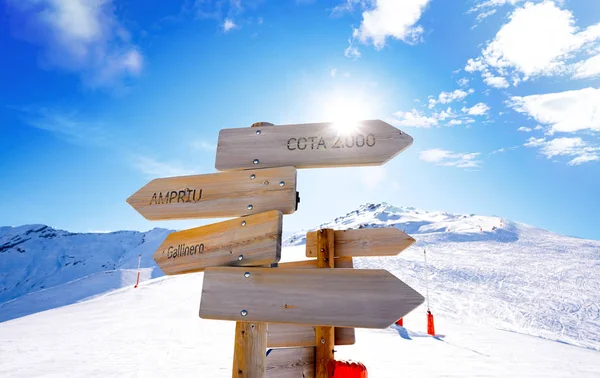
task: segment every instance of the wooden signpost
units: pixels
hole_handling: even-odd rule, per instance
[[[165,274],[176,274],[196,272],[201,271],[210,266],[249,266],[266,265],[279,262],[281,254],[282,214],[277,209],[267,212],[173,233],[171,233],[159,247],[153,257],[157,264]]]
[[[295,212],[297,205],[296,180],[296,167],[282,167],[270,169],[208,174],[154,179],[127,199],[128,203],[146,219],[155,220],[198,218],[217,218],[234,217],[258,213],[270,210],[278,210],[285,214],[290,214]]]
[[[232,377],[245,378],[327,378],[329,362],[334,358],[334,345],[354,345],[356,328],[386,328],[424,302],[422,296],[385,269],[354,269],[352,257],[394,256],[415,243],[414,239],[396,228],[368,228],[349,230],[324,229],[308,233],[306,237],[306,260],[277,264],[281,256],[282,215],[296,212],[299,198],[296,188],[296,168],[307,168],[381,165],[409,147],[414,140],[409,135],[380,120],[369,120],[348,124],[323,123],[275,126],[267,123],[255,123],[252,128],[224,129],[220,131],[215,164],[220,173],[154,179],[128,198],[127,202],[147,220],[209,218],[235,218],[214,224],[171,233],[156,250],[154,259],[165,274],[180,274],[205,271],[199,314],[202,318],[236,321]]]
[[[341,257],[390,256],[395,256],[413,244],[416,240],[402,231],[393,227],[387,228],[370,228],[341,230],[335,231],[335,257]],[[317,238],[318,231],[307,233],[306,240],[306,257],[318,257]]]
[[[386,328],[424,302],[422,296],[386,270],[364,269],[285,269],[226,267],[213,267],[205,269],[200,309],[200,318],[239,321],[254,321],[347,327],[376,328]]]
[[[321,123],[226,129],[222,129],[219,134],[215,166],[217,170],[224,171],[244,169],[290,166],[301,168],[337,167],[382,165],[413,144],[413,138],[407,134],[380,120],[369,120],[353,123],[340,124],[330,123]]]

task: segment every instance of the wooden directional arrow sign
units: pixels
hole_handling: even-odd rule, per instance
[[[201,318],[240,321],[305,324],[328,326],[374,328],[385,328],[423,303],[424,299],[420,294],[385,270],[357,269],[285,269],[221,267],[205,269],[199,314]]]
[[[296,181],[296,167],[282,167],[270,169],[256,169],[244,171],[208,174],[154,179],[126,200],[128,203],[143,216],[147,219],[156,220],[198,218],[222,218],[242,216],[272,210],[278,210],[285,214],[290,214],[296,211],[297,204]]]
[[[397,228],[393,227],[388,227],[384,228],[370,228],[343,230],[336,230],[334,233],[334,249],[336,257],[346,257],[351,256],[355,257],[376,256],[395,256],[413,244],[416,240]],[[306,242],[306,257],[317,257],[317,231],[307,233]]]
[[[299,168],[312,168],[381,165],[412,145],[413,138],[407,134],[380,120],[368,120],[354,123],[321,123],[256,127],[248,128],[222,129],[219,134],[215,168],[222,171],[283,166],[293,166]]]
[[[279,261],[281,248],[282,222],[282,213],[276,210],[271,211],[195,228],[170,234],[154,253],[154,259],[162,271],[167,275],[197,272],[211,266],[248,266],[265,265]]]

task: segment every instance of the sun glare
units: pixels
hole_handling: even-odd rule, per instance
[[[331,121],[336,130],[341,134],[351,134],[359,129],[360,121],[369,119],[370,108],[367,102],[358,97],[353,98],[343,97],[335,97],[326,104],[327,119]]]

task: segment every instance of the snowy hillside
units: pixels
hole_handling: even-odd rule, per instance
[[[355,268],[385,268],[419,291],[425,294],[423,249],[427,247],[427,256],[429,265],[431,306],[435,315],[455,321],[489,326],[542,337],[600,350],[600,242],[563,236],[544,230],[496,217],[451,214],[443,212],[429,212],[412,208],[392,206],[385,204],[366,204],[358,209],[321,226],[337,229],[368,227],[394,226],[414,237],[418,242],[396,257],[365,258],[355,259]],[[304,244],[305,230],[288,238],[284,243],[289,246]]]
[[[86,298],[128,285],[134,285],[137,273],[138,254],[142,254],[143,277],[147,279],[163,275],[152,259],[152,254],[170,231],[162,229],[155,229],[146,233],[126,231],[107,233],[77,234],[55,229],[42,225],[30,225],[19,227],[0,227],[0,321],[6,320],[44,310],[73,303]]]
[[[0,356],[11,356],[0,360],[0,376],[13,378],[78,377],[193,377],[222,378],[231,377],[235,322],[199,319],[198,312],[202,288],[202,273],[156,278],[143,283],[136,289],[128,287],[76,304],[0,323]],[[440,318],[436,322],[437,331],[446,335],[440,340],[423,336],[425,317],[422,307],[405,317],[406,330],[387,329],[383,330],[356,329],[356,345],[336,347],[336,358],[360,361],[367,366],[370,378],[422,377],[576,377],[580,378],[595,377],[600,369],[599,352],[511,332],[500,331],[474,324],[461,324]],[[302,254],[301,248],[287,248],[282,252],[291,260]]]
[[[320,227],[349,228],[394,226],[405,231],[417,240],[412,247],[395,257],[367,258],[355,259],[355,267],[387,269],[425,295],[423,248],[427,248],[429,266],[431,307],[438,320],[503,329],[600,350],[600,242],[567,237],[497,217],[430,212],[385,204],[367,204]],[[138,254],[142,254],[143,280],[162,276],[151,255],[170,230],[156,229],[145,233],[124,231],[106,234],[73,234],[43,226],[25,226],[0,228],[0,322],[44,310],[70,304],[120,288],[133,285]],[[281,261],[290,261],[302,254],[305,230],[288,237]]]

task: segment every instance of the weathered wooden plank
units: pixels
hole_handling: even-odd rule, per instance
[[[235,339],[232,378],[265,378],[267,363],[266,361],[265,350],[267,346],[266,323],[236,322],[236,335]]]
[[[305,347],[303,348],[292,348],[272,349],[267,352],[266,363],[267,363],[266,374],[267,378],[315,378],[314,361],[314,347]]]
[[[268,326],[268,347],[275,347],[316,346],[315,333],[315,326],[300,325],[281,323],[270,323]],[[335,345],[353,345],[355,342],[355,332],[354,328],[345,328],[335,327],[334,334]],[[277,268],[290,269],[317,269],[317,259],[310,259],[299,261],[279,263]],[[342,268],[349,269],[353,268],[352,257],[342,257],[340,258],[335,258],[335,268]]]
[[[282,269],[223,267],[212,267],[205,270],[199,315],[201,318],[240,321],[259,321],[273,323],[286,323],[328,326],[369,328],[385,328],[423,303],[425,298],[386,270],[364,269]]]
[[[311,168],[357,166],[382,165],[413,144],[413,138],[407,134],[380,120],[366,120],[353,123],[338,124],[332,123],[317,123],[244,128],[222,129],[219,134],[215,168],[221,171],[284,166],[294,166],[298,168]]]
[[[280,347],[301,347],[316,346],[316,341],[315,326],[307,325],[301,325],[282,323],[269,323],[267,331],[268,335],[267,342],[267,347],[273,348]],[[355,342],[355,332],[354,328],[345,328],[335,327],[334,334],[335,345],[353,345]]]
[[[354,257],[375,256],[393,256],[398,254],[412,245],[416,240],[395,227],[387,227],[385,228],[371,228],[340,230],[335,230],[335,254],[336,258],[352,256]],[[307,233],[306,240],[306,257],[317,257],[317,231]]]
[[[282,214],[277,209],[266,212],[177,232],[169,234],[154,254],[154,259],[163,272],[168,275],[187,273],[202,271],[207,267],[214,266],[253,266],[269,264],[279,261],[281,254]]]
[[[329,378],[328,366],[330,361],[334,359],[334,327],[328,326],[316,326],[315,331],[316,342],[315,361],[315,378]],[[318,268],[335,268],[334,239],[334,229],[322,229],[317,231],[317,264]],[[329,306],[325,302],[323,306]],[[325,287],[320,290],[326,290]]]
[[[244,171],[185,176],[154,179],[127,199],[128,203],[145,218],[151,220],[185,219],[192,218],[225,218],[249,215],[271,210],[278,210],[285,214],[290,214],[295,212],[297,205],[296,180],[296,170],[293,166],[269,169],[255,169]]]
[[[318,268],[317,263],[317,259],[307,259],[309,260],[294,261],[290,262],[280,263],[278,265],[279,268],[290,269],[314,269]],[[339,257],[335,259],[335,268],[353,268],[353,262],[352,257]]]

